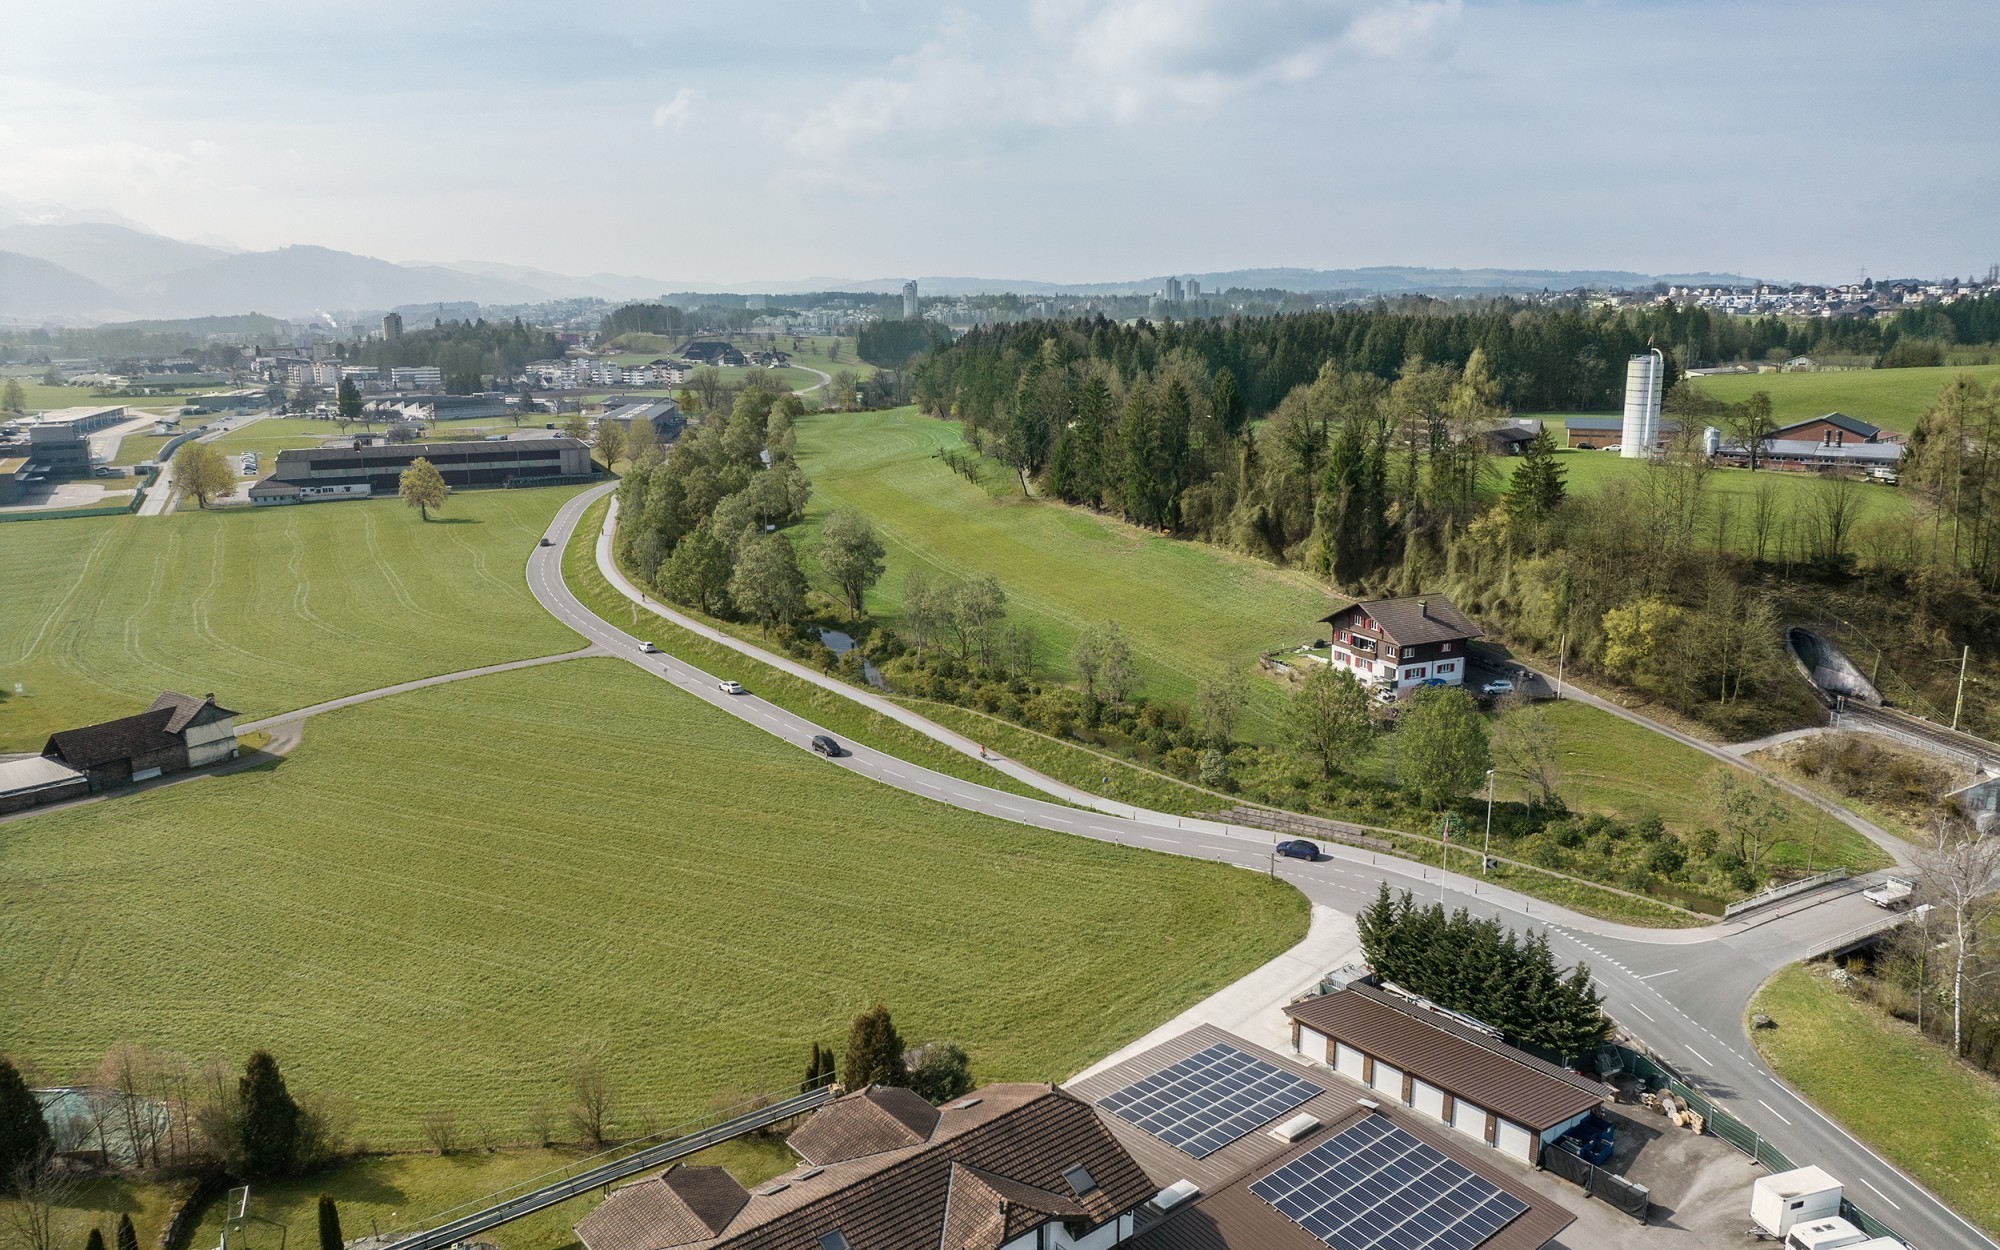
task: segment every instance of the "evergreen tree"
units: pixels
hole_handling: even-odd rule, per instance
[[[1534,532],[1552,516],[1565,497],[1566,468],[1558,461],[1552,436],[1545,425],[1528,444],[1522,462],[1516,469],[1505,502],[1509,517],[1515,524]]]
[[[0,1192],[5,1192],[24,1166],[36,1166],[47,1157],[53,1146],[53,1140],[39,1103],[18,1071],[9,1060],[0,1057]]]
[[[354,379],[343,377],[338,384],[336,396],[338,418],[343,423],[361,420],[363,413],[363,399]]]
[[[334,1199],[329,1195],[323,1194],[319,1196],[317,1214],[319,1250],[343,1250],[344,1242],[337,1208]]]
[[[844,1085],[849,1091],[859,1090],[871,1085],[908,1086],[909,1078],[903,1059],[905,1048],[886,1007],[878,1004],[874,1009],[858,1016],[853,1023],[844,1063]]]
[[[1234,439],[1243,427],[1247,415],[1239,393],[1234,373],[1226,367],[1216,369],[1210,391],[1210,405],[1216,423],[1226,438]]]
[[[115,1242],[116,1250],[138,1250],[138,1241],[135,1228],[128,1213],[121,1213],[115,1232]]]
[[[801,1085],[801,1093],[808,1093],[833,1083],[835,1076],[835,1056],[830,1048],[814,1041]]]
[[[302,1112],[287,1090],[275,1059],[267,1052],[259,1050],[251,1056],[239,1084],[239,1116],[236,1168],[246,1178],[287,1175],[293,1170],[298,1160]]]

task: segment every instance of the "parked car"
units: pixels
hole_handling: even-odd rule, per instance
[[[102,478],[121,477],[125,474],[122,469],[110,466],[98,466],[92,470],[92,476]]]
[[[649,640],[645,640],[640,643],[640,650],[644,653],[652,654],[658,652],[658,648],[655,643]]]
[[[719,682],[718,688],[721,692],[732,695],[739,695],[745,693],[744,687],[736,681],[726,679]]]
[[[822,734],[811,737],[810,746],[813,751],[822,756],[830,759],[843,755],[843,750],[836,740],[827,735]]]
[[[1308,840],[1295,839],[1278,843],[1275,848],[1276,854],[1283,857],[1315,861],[1321,852],[1316,844]]]
[[[1484,683],[1480,688],[1480,694],[1487,696],[1496,696],[1513,692],[1516,688],[1514,681],[1504,678],[1497,678]]]

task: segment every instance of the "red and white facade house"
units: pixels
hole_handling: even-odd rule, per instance
[[[1425,684],[1463,685],[1470,641],[1481,636],[1481,631],[1442,594],[1358,602],[1321,619],[1331,629],[1327,660],[1336,670],[1349,672],[1365,686],[1402,692]]]

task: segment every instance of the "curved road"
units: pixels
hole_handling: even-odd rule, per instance
[[[1285,861],[1274,870],[1316,903],[1352,914],[1372,900],[1381,882],[1522,928],[1545,928],[1562,961],[1587,960],[1613,1017],[1792,1159],[1822,1165],[1848,1184],[1850,1197],[1922,1249],[1994,1250],[1995,1245],[1922,1188],[1821,1115],[1763,1068],[1746,1036],[1742,1013],[1763,980],[1826,940],[1882,917],[1851,890],[1756,919],[1692,930],[1649,930],[1596,920],[1515,893],[1481,885],[1471,877],[1335,844],[1321,863]],[[1124,815],[1027,798],[923,768],[857,743],[830,765],[960,808],[1048,830],[1268,871],[1272,834],[1121,807]],[[626,660],[720,709],[804,749],[820,727],[751,693],[734,697],[718,691],[718,678],[665,653],[646,654],[632,637],[588,610],[562,580],[562,557],[586,508],[615,487],[609,484],[580,494],[564,504],[545,532],[554,545],[535,549],[525,570],[530,589],[546,609],[578,632],[595,650]],[[769,664],[783,661],[724,635],[727,644]],[[645,609],[677,623],[697,624],[647,600]],[[866,693],[836,683],[842,693],[866,701]]]

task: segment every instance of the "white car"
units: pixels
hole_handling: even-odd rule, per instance
[[[725,694],[738,695],[745,693],[744,687],[736,681],[726,679],[719,682],[718,689]]]
[[[1494,696],[1513,692],[1516,687],[1512,680],[1502,678],[1488,681],[1479,688],[1483,695]]]
[[[640,643],[640,650],[644,653],[652,654],[659,652],[656,644],[649,640],[645,640]]]

